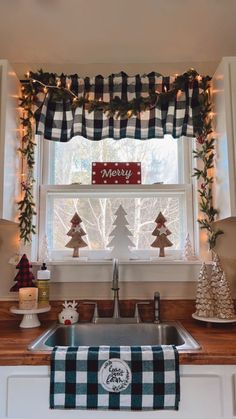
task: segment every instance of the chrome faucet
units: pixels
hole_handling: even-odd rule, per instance
[[[160,322],[160,294],[159,292],[155,292],[154,295],[154,323],[155,323],[159,324]]]
[[[112,288],[111,288],[114,292],[114,300],[113,311],[113,315],[112,317],[116,319],[120,318],[119,296],[119,272],[118,259],[116,258],[113,259],[112,276]]]

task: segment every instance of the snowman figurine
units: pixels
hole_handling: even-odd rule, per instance
[[[58,320],[59,318],[59,323],[66,325],[69,325],[77,323],[79,319],[79,314],[76,309],[78,305],[79,304],[74,301],[68,301],[70,302],[65,301],[63,304],[63,310],[59,313]]]

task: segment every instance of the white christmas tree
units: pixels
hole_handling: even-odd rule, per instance
[[[214,317],[214,303],[212,291],[210,281],[205,263],[203,263],[200,270],[199,275],[197,287],[196,300],[196,312],[195,314],[200,317],[207,317],[211,318]]]
[[[183,254],[183,259],[185,260],[189,260],[189,261],[197,259],[194,253],[193,247],[191,242],[189,232],[186,237],[185,242]]]
[[[110,234],[109,237],[113,237],[111,241],[107,245],[108,248],[113,248],[110,254],[110,258],[129,259],[132,257],[132,253],[128,247],[135,247],[135,246],[128,236],[132,236],[132,234],[126,226],[129,225],[125,217],[127,214],[121,204],[115,213],[116,218],[113,224],[115,227]]]
[[[46,234],[45,234],[40,245],[39,252],[39,261],[42,262],[46,262],[50,260],[49,250],[47,237]]]
[[[215,317],[221,319],[231,319],[235,317],[234,305],[231,294],[229,283],[224,272],[221,267],[219,258],[216,253],[213,262],[211,278],[211,286],[213,294],[215,309]]]

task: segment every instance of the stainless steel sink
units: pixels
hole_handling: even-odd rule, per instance
[[[34,351],[46,351],[50,350],[55,346],[98,346],[102,345],[115,346],[120,346],[165,345],[175,345],[178,350],[190,350],[199,349],[200,347],[190,334],[186,331],[180,323],[176,322],[164,322],[159,324],[151,323],[123,323],[110,319],[103,323],[78,323],[74,325],[56,325],[48,330],[31,343],[28,349]]]

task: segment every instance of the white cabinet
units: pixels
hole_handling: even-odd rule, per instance
[[[18,99],[20,94],[20,83],[15,73],[6,60],[0,60],[0,154],[1,158],[0,163],[0,219],[12,221],[16,221],[17,213],[17,208],[16,201],[19,194],[19,158],[17,150],[20,145],[19,138],[19,103]]]
[[[156,418],[163,419],[236,419],[235,404],[235,387],[236,365],[180,365],[181,383],[181,399],[179,411],[152,411],[134,412],[83,410],[49,410],[49,368],[46,366],[32,366],[0,367],[0,419],[51,419],[55,418],[60,419],[72,419],[76,418],[85,419],[125,419],[134,418],[138,415],[140,419],[152,419]]]
[[[214,194],[215,206],[219,211],[219,219],[223,219],[236,216],[236,57],[224,57],[219,65],[212,79],[213,87],[213,109],[215,116],[215,121],[214,125],[216,142],[216,178]]]

